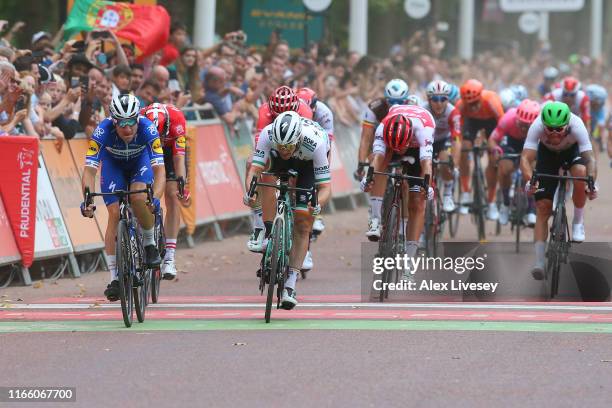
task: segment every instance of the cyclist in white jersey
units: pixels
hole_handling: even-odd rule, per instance
[[[536,259],[532,274],[535,279],[540,280],[544,278],[545,244],[548,233],[548,220],[552,212],[553,199],[557,185],[557,180],[543,179],[531,186],[532,164],[537,159],[535,172],[556,175],[564,165],[568,166],[572,176],[577,177],[591,176],[595,180],[597,176],[596,164],[588,132],[583,121],[576,115],[571,112],[569,106],[562,102],[548,102],[542,108],[540,116],[530,126],[521,156],[521,171],[526,182],[525,191],[530,195],[535,194],[536,204],[536,221],[534,232]],[[578,242],[585,241],[585,232],[583,223],[584,209],[587,196],[590,200],[597,198],[597,188],[593,191],[585,192],[586,188],[585,182],[574,180],[573,199],[574,207],[574,215],[572,223],[572,240]]]
[[[289,310],[297,305],[295,286],[307,249],[314,218],[331,198],[331,177],[328,158],[330,143],[326,132],[317,123],[301,117],[296,112],[288,111],[277,116],[273,123],[263,128],[252,158],[252,165],[244,183],[249,183],[253,176],[259,177],[264,170],[275,171],[292,169],[298,172],[296,187],[307,189],[317,186],[318,204],[314,208],[310,203],[310,197],[305,193],[296,193],[296,201],[292,247],[289,260],[289,271],[281,301],[282,308]],[[256,199],[245,195],[244,203],[252,207],[256,205]],[[245,185],[245,191],[250,186]]]

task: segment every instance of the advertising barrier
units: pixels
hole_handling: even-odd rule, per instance
[[[1,198],[0,199],[0,241],[3,243],[0,246],[0,265],[5,265],[19,261],[21,257],[13,235],[13,232]]]
[[[237,170],[240,176],[240,180],[244,183],[246,175],[246,164],[252,154],[253,148],[253,143],[252,130],[253,124],[249,124],[244,120],[240,120],[237,124],[235,134],[231,135],[227,134],[227,141],[231,150],[232,156],[237,168]]]
[[[194,150],[196,163],[198,206],[197,204],[198,220],[207,214],[209,207],[216,219],[220,220],[244,216],[250,213],[242,203],[242,197],[244,193],[244,189],[229,150],[223,126],[219,124],[197,126],[196,131],[197,142]]]
[[[26,267],[30,267],[34,258],[36,207],[36,191],[38,167],[38,138],[27,136],[3,136],[0,140],[0,194],[4,203],[5,209],[11,224],[15,240],[21,254],[22,264]]]
[[[47,172],[43,158],[39,155],[39,162],[37,188],[36,225],[35,250],[34,259],[37,260],[54,256],[60,256],[72,253],[72,247],[68,233]]]
[[[67,142],[75,165],[78,170],[81,177],[82,177],[83,166],[85,162],[86,153],[88,148],[88,141],[85,135],[80,135]],[[105,205],[97,205],[96,211],[94,217],[102,237],[108,221],[108,214]],[[96,176],[96,189],[99,189],[100,172],[98,172]]]
[[[62,149],[61,153],[56,150],[52,140],[41,140],[41,149],[50,179],[69,233],[73,248],[75,253],[87,252],[102,249],[104,245],[102,236],[98,228],[94,228],[95,224],[89,219],[82,217],[80,210],[80,205],[83,199],[80,174],[69,148]]]
[[[350,194],[354,191],[354,185],[348,177],[347,172],[344,168],[342,161],[343,160],[338,151],[336,142],[331,144],[330,167],[332,186],[332,192],[333,196],[343,196]]]

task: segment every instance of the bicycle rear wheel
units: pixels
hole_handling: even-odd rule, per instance
[[[163,258],[165,254],[165,236],[163,224],[163,209],[160,208],[160,212],[156,216],[155,237],[160,255]],[[151,299],[152,303],[157,303],[159,298],[161,278],[161,267],[158,267],[150,271],[151,281],[150,289],[151,295]]]
[[[272,306],[274,298],[275,288],[280,267],[282,267],[283,261],[280,257],[284,257],[284,253],[281,253],[282,249],[282,243],[284,231],[283,232],[284,227],[282,222],[276,222],[271,235],[272,243],[271,253],[269,255],[271,258],[270,264],[269,279],[267,294],[265,313],[265,319],[266,323],[270,322]]]
[[[512,207],[511,210],[513,226],[515,229],[515,252],[518,253],[520,252],[520,239],[524,214],[526,213],[527,201],[525,194],[522,190],[520,182],[520,179],[517,178],[514,195],[513,199],[511,203]]]
[[[148,287],[147,280],[148,269],[145,269],[142,243],[142,239],[138,232],[135,241],[138,249],[137,253],[138,255],[134,266],[134,275],[136,279],[137,286],[133,284],[133,291],[134,305],[138,322],[141,323],[144,321],[145,317],[146,299],[148,295],[147,291]]]
[[[134,267],[134,262],[132,248],[132,243],[130,237],[127,221],[122,219],[118,225],[116,246],[117,266],[119,285],[119,290],[123,319],[126,327],[131,327],[133,320],[133,313],[134,309],[132,285],[133,281],[132,271]]]
[[[478,237],[479,241],[483,241],[486,239],[485,226],[485,214],[484,214],[486,206],[485,202],[484,183],[484,179],[481,169],[474,169],[474,196],[473,203],[475,214],[474,214],[477,227]]]
[[[459,215],[459,211],[461,199],[461,185],[460,178],[456,177],[453,184],[453,195],[455,206],[455,210],[452,212],[446,214],[448,222],[449,228],[449,233],[451,238],[454,238],[457,234],[460,216]]]

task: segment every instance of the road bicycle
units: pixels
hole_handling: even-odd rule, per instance
[[[449,159],[443,161],[436,158],[433,159],[433,174],[431,186],[434,190],[434,196],[432,200],[428,200],[426,204],[424,229],[425,243],[425,252],[427,257],[435,257],[437,254],[437,249],[440,238],[444,229],[444,225],[446,221],[453,222],[458,218],[457,208],[451,212],[445,212],[442,208],[442,194],[441,196],[439,185],[443,184],[441,177],[439,175],[438,168],[444,166],[448,166],[451,170],[455,167],[451,156]]]
[[[471,203],[469,203],[469,210],[477,227],[478,240],[482,242],[486,240],[485,224],[486,216],[485,212],[487,207],[486,192],[486,187],[483,169],[480,161],[483,154],[487,149],[486,144],[474,145],[472,148],[462,149],[462,152],[472,152],[474,167],[472,173],[472,182],[473,198]]]
[[[559,283],[559,277],[561,265],[567,263],[568,255],[571,248],[571,244],[569,227],[566,210],[566,194],[568,181],[586,181],[589,191],[594,191],[594,181],[591,176],[583,177],[570,176],[569,171],[570,165],[564,162],[562,175],[556,175],[540,173],[534,173],[531,180],[531,185],[535,185],[538,180],[545,179],[553,179],[559,182],[556,190],[554,202],[553,218],[546,250],[546,257],[545,274],[544,279],[549,281],[549,294],[551,299],[555,297],[558,293]]]
[[[310,203],[314,208],[317,204],[316,188],[308,189],[292,187],[289,179],[297,177],[298,173],[293,170],[276,172],[264,172],[263,175],[270,175],[278,178],[277,184],[259,182],[256,176],[252,178],[248,192],[250,198],[257,194],[256,187],[261,186],[278,190],[276,205],[276,214],[274,218],[270,235],[264,256],[261,263],[259,289],[262,296],[267,286],[266,306],[264,315],[266,323],[270,322],[272,306],[274,298],[275,286],[277,301],[276,308],[279,309],[288,270],[289,256],[292,246],[293,218],[293,208],[291,196],[291,192],[303,192],[311,195]]]
[[[119,290],[123,319],[126,327],[132,327],[134,309],[140,323],[144,322],[149,287],[151,279],[151,269],[146,267],[144,260],[144,249],[141,229],[129,203],[129,197],[132,195],[146,193],[148,202],[153,203],[153,190],[151,184],[147,184],[145,189],[129,191],[119,190],[107,193],[91,193],[89,188],[85,188],[85,207],[93,204],[94,197],[115,196],[119,199],[119,211],[120,215],[117,232],[116,245],[117,268],[119,284]]]
[[[406,175],[406,168],[409,163],[397,161],[389,164],[389,172],[376,172],[373,167],[369,166],[366,178],[368,184],[371,182],[374,175],[383,175],[388,177],[392,182],[392,192],[390,197],[389,205],[386,210],[382,215],[383,219],[381,235],[379,242],[379,247],[377,256],[387,258],[394,258],[398,255],[402,256],[405,252],[405,235],[404,194],[403,189],[404,181],[415,181],[419,182],[424,191],[428,190],[430,176],[425,174],[425,177],[417,177]],[[388,298],[388,284],[391,280],[398,281],[400,271],[396,268],[390,269],[385,268],[381,276],[382,284],[382,288],[379,292],[379,301],[383,302],[385,298]]]

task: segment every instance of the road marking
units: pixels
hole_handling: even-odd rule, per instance
[[[298,319],[290,320],[273,318],[270,324],[264,323],[263,319],[253,320],[148,320],[141,324],[136,323],[129,329],[125,328],[120,320],[114,321],[17,322],[0,322],[0,333],[17,333],[58,331],[94,332],[117,331],[128,333],[137,333],[153,331],[202,331],[225,330],[394,330],[417,331],[484,331],[539,332],[576,333],[612,333],[612,324],[574,323],[512,322],[447,321],[420,321],[374,320],[370,321],[352,320],[316,320]]]
[[[513,310],[572,311],[585,311],[612,312],[612,307],[609,303],[605,303],[606,306],[589,305],[588,303],[567,305],[559,304],[541,304],[523,303],[519,304],[499,303],[374,303],[316,303],[300,302],[299,308],[341,308],[364,309],[453,309]],[[79,303],[35,303],[31,304],[11,303],[6,307],[0,306],[0,314],[2,310],[29,309],[67,309],[116,308],[120,308],[120,303],[83,304]],[[261,308],[266,307],[264,303],[167,303],[148,304],[149,309],[209,308],[214,309],[218,308],[239,309]]]

